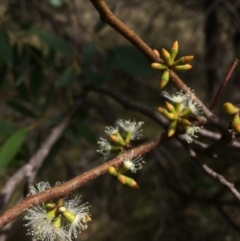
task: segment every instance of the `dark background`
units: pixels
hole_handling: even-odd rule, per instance
[[[0,150],[0,187],[2,187],[11,175],[27,162],[48,136],[52,128],[66,116],[79,98],[82,104],[75,117],[55,145],[39,170],[35,182],[49,181],[53,186],[56,181],[64,182],[106,161],[96,152],[98,137],[104,137],[105,125],[112,125],[116,119],[128,119],[145,122],[143,129],[143,141],[161,134],[165,128],[139,111],[134,111],[97,89],[106,86],[110,93],[115,93],[119,96],[148,106],[153,109],[164,104],[159,87],[160,72],[152,70],[150,64],[140,52],[118,33],[100,20],[99,15],[90,2],[86,0],[55,0],[35,1],[1,0],[0,7],[0,142],[5,149],[5,155]],[[140,192],[123,186],[107,175],[98,178],[76,191],[84,200],[90,202],[92,220],[88,229],[80,234],[78,240],[111,241],[135,240],[142,241],[181,241],[190,240],[195,241],[216,240],[233,241],[240,240],[239,204],[229,191],[203,172],[189,156],[189,150],[181,141],[172,140],[143,157],[146,163],[143,169],[136,174],[128,174],[139,183]],[[161,1],[123,0],[121,1],[106,1],[115,15],[129,27],[152,48],[159,49],[164,48],[169,49],[176,39],[179,43],[179,57],[185,55],[194,55],[193,69],[178,74],[184,81],[208,107],[234,58],[239,55],[240,11],[240,0],[217,1],[209,0]],[[239,187],[239,150],[227,148],[213,156],[199,155],[202,161],[234,183]],[[228,101],[235,103],[240,103],[239,80],[239,67],[237,67],[228,84],[219,104]],[[9,231],[8,240],[30,240],[19,217]],[[5,209],[13,205],[24,193],[26,182],[23,180]],[[198,140],[209,145],[212,140],[200,136]],[[216,114],[225,119],[227,124],[230,119],[223,116],[217,107]],[[15,134],[27,127],[27,134]],[[169,84],[166,89],[171,92],[176,90]],[[217,132],[215,128],[208,125],[204,128]],[[10,137],[12,142],[8,144]]]

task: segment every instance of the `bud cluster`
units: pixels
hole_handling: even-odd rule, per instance
[[[97,151],[102,154],[106,157],[109,153],[118,152],[117,154],[121,156],[122,160],[122,164],[118,170],[112,166],[108,166],[108,173],[115,177],[121,184],[126,185],[132,188],[139,189],[139,188],[135,180],[124,175],[123,174],[129,170],[134,173],[141,169],[144,162],[141,156],[136,157],[138,158],[133,158],[134,151],[132,149],[130,156],[127,158],[125,158],[125,151],[132,148],[131,143],[132,140],[139,139],[141,135],[142,130],[141,128],[144,123],[142,122],[137,122],[129,120],[120,120],[122,119],[116,121],[115,126],[109,126],[105,128],[105,132],[108,136],[109,141],[101,137],[98,143],[100,147]]]
[[[109,153],[116,152],[122,153],[122,151],[123,151],[130,148],[132,140],[139,139],[141,135],[142,130],[141,128],[144,123],[142,122],[137,122],[129,120],[123,120],[119,119],[121,120],[117,120],[114,126],[110,126],[106,127],[105,132],[108,136],[108,140],[101,137],[99,142],[98,140],[99,147],[100,148],[96,151],[100,153],[105,157],[107,157]]]
[[[191,121],[195,118],[195,120],[198,116],[202,115],[202,112],[200,107],[194,100],[190,94],[179,92],[173,95],[171,95],[165,91],[162,94],[163,96],[172,102],[173,103],[169,103],[167,100],[165,104],[166,108],[158,107],[158,111],[162,114],[169,120],[170,120],[170,124],[168,128],[168,137],[172,136],[176,132],[176,128],[179,127],[185,131],[186,135],[186,139],[188,143],[192,142],[192,138],[194,137],[198,137],[194,134],[199,130],[199,127],[195,126]]]
[[[151,66],[153,69],[162,70],[163,70],[163,73],[161,77],[160,84],[160,88],[161,88],[165,87],[168,82],[169,82],[170,72],[171,69],[183,71],[191,69],[193,67],[187,62],[189,62],[195,57],[193,56],[184,56],[180,58],[175,61],[175,58],[178,52],[178,43],[176,40],[172,45],[171,49],[170,50],[170,54],[166,49],[162,48],[159,55],[159,51],[155,50],[154,51],[158,58],[159,56],[165,62],[161,63],[152,63]]]

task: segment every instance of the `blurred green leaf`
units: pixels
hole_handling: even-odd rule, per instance
[[[33,111],[26,107],[18,101],[18,102],[14,100],[8,100],[6,103],[11,107],[19,112],[24,115],[27,116],[34,118],[38,117],[37,116]]]
[[[72,45],[63,39],[58,36],[55,35],[51,33],[46,32],[42,30],[35,30],[35,32],[39,35],[41,39],[47,43],[53,50],[58,51],[64,54],[69,55],[73,54],[73,49]]]
[[[90,144],[96,145],[97,141],[97,139],[95,133],[87,126],[85,124],[78,120],[77,122],[76,120],[76,127],[82,138],[86,139]]]
[[[152,71],[150,64],[141,52],[136,49],[136,48],[128,46],[124,46],[122,47],[117,47],[114,51],[118,64],[122,67],[123,70],[128,73],[137,76],[141,76],[146,77],[150,75]]]
[[[12,134],[5,142],[2,147],[0,151],[0,170],[2,170],[9,165],[9,164],[19,151],[24,141],[25,141],[28,130],[24,129],[21,129]]]
[[[15,127],[13,123],[2,120],[0,120],[0,135],[3,136],[8,136],[13,133],[13,132],[15,129]]]
[[[75,71],[74,67],[70,66],[72,67],[70,67],[64,71],[64,72],[60,78],[60,85],[63,87],[70,87],[73,82],[75,81],[77,76]]]
[[[5,61],[10,68],[12,68],[13,64],[13,49],[10,44],[8,38],[8,37],[4,31],[4,30],[0,28],[0,42],[1,46],[0,51],[0,55]]]

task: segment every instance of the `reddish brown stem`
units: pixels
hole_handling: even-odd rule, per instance
[[[107,167],[110,166],[119,167],[123,161],[128,158],[134,158],[138,156],[146,153],[155,148],[169,139],[164,132],[161,136],[151,140],[133,149],[134,151],[131,150],[116,158],[112,159],[112,160],[90,170],[62,184],[63,185],[56,186],[47,191],[42,192],[36,195],[29,196],[21,202],[12,208],[0,215],[0,228],[3,227],[14,219],[29,208],[36,205],[58,197],[62,197],[67,196],[73,191],[82,186],[86,183],[94,179],[103,174],[107,172]]]
[[[211,111],[214,111],[216,107],[219,102],[221,96],[223,92],[225,87],[229,80],[239,61],[240,60],[240,56],[239,56],[235,58],[230,67],[228,71],[219,88],[215,96],[213,103],[211,107]]]

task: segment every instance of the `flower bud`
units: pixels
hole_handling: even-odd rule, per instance
[[[172,62],[171,59],[169,52],[163,48],[162,48],[160,53],[161,57],[167,65],[171,65]]]
[[[165,109],[160,107],[159,106],[158,111],[170,120],[175,120],[176,119],[176,115],[172,113],[170,113]]]
[[[127,145],[126,144],[122,137],[119,133],[115,133],[117,134],[110,134],[109,137],[110,138],[112,142],[114,142],[119,145],[123,146]]]
[[[172,66],[176,66],[183,65],[191,61],[194,57],[195,56],[184,56],[180,58],[173,63]]]
[[[166,101],[165,103],[166,105],[167,110],[172,113],[175,114],[176,114],[176,111],[173,105]]]
[[[153,49],[153,51],[158,58],[160,57],[160,55],[158,51],[159,50]]]
[[[114,176],[118,175],[117,174],[117,173],[116,169],[112,166],[108,166],[107,169],[108,173]]]
[[[160,84],[160,88],[166,87],[164,86],[168,83],[169,79],[169,69],[166,69],[163,73],[161,77]]]
[[[193,67],[189,64],[184,64],[186,65],[179,65],[172,67],[176,70],[178,70],[183,71],[191,69]]]
[[[179,118],[178,121],[179,124],[183,126],[191,126],[191,122],[188,120],[184,118]]]
[[[172,45],[170,52],[171,61],[173,62],[178,52],[178,41],[175,41]]]
[[[137,183],[134,179],[128,177],[121,174],[119,174],[118,173],[117,178],[121,184],[126,185],[130,187],[135,189],[139,189],[139,187]]]
[[[168,66],[164,64],[160,63],[152,63],[151,66],[153,69],[159,70],[163,70],[168,68]]]
[[[177,121],[176,120],[172,122],[171,123],[168,128],[168,137],[171,137],[173,134],[174,136],[174,134],[176,130],[177,125]]]
[[[229,114],[230,115],[238,113],[240,111],[238,107],[237,107],[231,103],[229,102],[227,102],[223,104],[222,109],[225,114]]]

